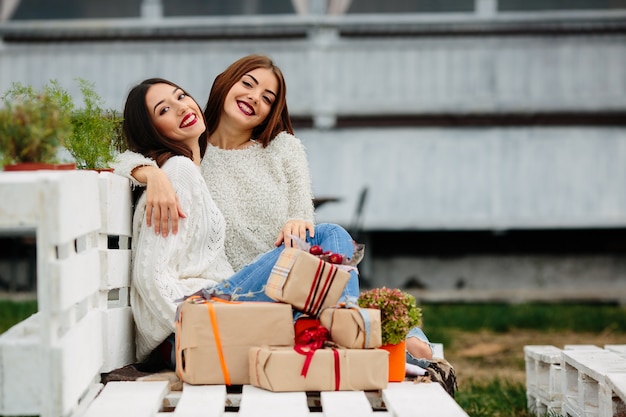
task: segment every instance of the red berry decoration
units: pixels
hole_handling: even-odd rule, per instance
[[[316,256],[321,255],[323,254],[323,250],[321,246],[318,245],[314,245],[310,247],[309,251],[311,254]]]
[[[341,254],[333,253],[329,255],[329,262],[335,264],[342,264],[343,260],[343,256]]]

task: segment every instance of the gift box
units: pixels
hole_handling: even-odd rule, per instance
[[[308,315],[316,317],[323,308],[336,305],[350,277],[349,273],[340,266],[325,261],[303,250],[294,248],[285,248],[273,268],[265,289],[266,295],[274,300],[290,304],[298,310]]]
[[[361,349],[376,348],[382,346],[381,323],[380,309],[353,307],[333,307],[324,309],[320,314],[319,318],[321,325],[328,329],[330,334],[330,339],[335,343],[343,347],[353,349]]]
[[[268,302],[232,302],[215,299],[207,300],[200,298],[186,300],[180,305],[176,323],[176,371],[181,380],[190,384],[249,384],[248,352],[250,347],[267,344],[281,346],[294,346],[294,329],[292,308],[289,304]]]
[[[376,390],[386,388],[388,383],[388,352],[381,349],[359,349],[323,348],[312,351],[307,371],[303,372],[308,356],[295,351],[293,347],[281,347],[264,346],[251,348],[249,352],[250,384],[275,392],[298,391],[331,391]]]

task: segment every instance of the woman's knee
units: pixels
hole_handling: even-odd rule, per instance
[[[416,337],[408,337],[406,340],[406,350],[415,358],[422,358],[430,360],[432,359],[432,351],[431,347],[429,343]]]

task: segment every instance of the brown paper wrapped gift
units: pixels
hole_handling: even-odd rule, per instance
[[[294,248],[285,248],[272,270],[265,289],[266,295],[274,300],[290,304],[298,310],[312,316],[317,316],[323,308],[335,305],[339,299],[350,277],[350,273],[336,265],[324,261],[306,251]]]
[[[248,352],[250,347],[266,344],[282,346],[294,346],[294,331],[292,307],[288,304],[268,302],[227,302],[220,300],[207,301],[201,298],[184,301],[179,309],[178,319],[176,325],[176,371],[181,380],[190,384],[249,384]]]
[[[345,348],[358,349],[378,348],[382,345],[380,310],[355,306],[347,308],[342,307],[332,308],[326,308],[320,313],[319,318],[321,325],[328,329],[330,334],[330,339],[335,343]]]
[[[388,352],[381,349],[344,349],[324,348],[314,350],[305,377],[302,373],[307,356],[295,351],[293,347],[272,347],[264,346],[251,348],[249,352],[250,378],[250,384],[258,387],[277,392],[292,391],[337,391],[360,390],[376,390],[386,388],[388,383]]]

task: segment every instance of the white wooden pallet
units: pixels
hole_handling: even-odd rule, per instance
[[[227,416],[250,417],[303,417],[307,416],[330,417],[409,417],[415,416],[448,417],[464,417],[468,416],[438,383],[416,383],[410,382],[390,383],[387,389],[379,391],[293,392],[272,392],[249,385],[231,387],[227,390],[224,385],[203,385],[197,386],[184,384],[182,391],[168,392],[168,382],[164,381],[154,382],[109,382],[87,410],[81,416],[86,417],[168,417],[210,417]]]
[[[624,402],[615,393],[614,388],[624,389],[621,379],[626,373],[626,360],[614,352],[602,349],[580,350],[574,349],[570,350],[563,350],[563,359],[562,363],[563,373],[562,383],[563,397],[563,404],[562,411],[564,416],[579,417],[604,417],[625,416],[617,411]],[[612,373],[613,387],[607,377]]]
[[[539,417],[548,413],[560,413],[562,402],[561,379],[561,349],[551,345],[529,345],[524,347],[526,372],[527,404],[529,410]]]

